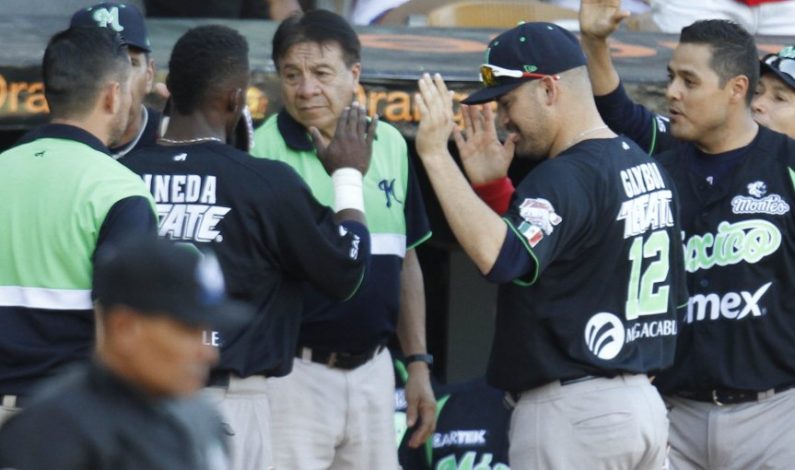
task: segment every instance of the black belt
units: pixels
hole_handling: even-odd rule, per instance
[[[329,367],[347,370],[351,370],[359,367],[372,359],[385,348],[385,345],[380,344],[361,353],[337,352],[299,346],[296,353],[296,357],[325,365]]]
[[[567,379],[560,379],[560,386],[564,386],[587,381],[599,378],[598,376],[588,375]]]
[[[231,372],[227,371],[220,370],[218,371],[211,371],[210,376],[207,383],[207,386],[212,387],[228,387],[230,382],[230,378]]]
[[[738,404],[759,401],[773,396],[779,393],[795,388],[795,383],[785,384],[768,390],[760,392],[725,388],[720,388],[706,391],[690,392],[684,391],[676,393],[677,396],[688,399],[704,402],[710,402],[720,406],[728,404]]]

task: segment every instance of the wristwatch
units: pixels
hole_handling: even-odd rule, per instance
[[[404,362],[407,365],[413,362],[425,362],[430,369],[432,367],[434,360],[433,355],[429,354],[413,354],[405,357]]]

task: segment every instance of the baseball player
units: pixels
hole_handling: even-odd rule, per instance
[[[793,186],[792,173],[795,142],[774,130],[791,133],[794,105],[785,101],[793,92],[791,48],[762,59],[760,87],[755,86],[760,69],[753,37],[734,23],[717,21],[698,22],[684,29],[669,66],[670,82],[666,94],[670,111],[670,120],[632,104],[620,88],[603,99],[600,111],[612,115],[609,123],[658,153],[658,160],[670,170],[682,199],[686,262],[690,299],[686,315],[681,319],[679,349],[675,366],[655,380],[671,407],[671,463],[674,468],[788,468],[795,457],[795,440],[779,430],[789,425],[795,414],[795,323],[792,282],[793,276]],[[605,38],[622,16],[617,2],[583,1],[581,15],[583,38],[596,93],[612,91],[620,84],[607,54]],[[752,119],[770,126],[772,130],[757,125]],[[603,88],[595,88],[600,76]]]
[[[391,358],[384,344],[396,331],[407,360],[409,375],[406,391],[409,425],[417,425],[409,437],[412,447],[420,446],[434,428],[435,402],[428,375],[433,358],[426,353],[423,277],[414,248],[431,236],[420,191],[410,163],[405,140],[392,126],[381,124],[373,145],[372,162],[363,180],[363,192],[373,241],[370,274],[357,295],[340,304],[315,291],[308,292],[293,373],[270,383],[268,391],[274,415],[274,426],[280,429],[275,441],[278,468],[393,468],[397,467],[392,402],[394,387]],[[271,42],[285,109],[265,122],[255,133],[254,155],[286,162],[301,175],[321,203],[333,205],[332,182],[318,157],[316,147],[307,137],[307,129],[317,128],[321,139],[333,139],[341,111],[353,101],[361,70],[359,38],[344,18],[324,10],[315,10],[282,21]]]
[[[152,90],[155,73],[154,60],[150,58],[151,46],[144,18],[140,11],[133,4],[115,3],[102,3],[76,11],[70,20],[70,27],[100,27],[109,29],[120,34],[126,45],[132,67],[131,72],[131,92],[132,100],[128,124],[122,136],[110,147],[111,156],[116,159],[122,158],[132,150],[154,144],[158,136],[162,116],[159,111],[143,104],[144,97]],[[18,143],[30,142],[39,136],[35,130],[23,136]]]
[[[462,160],[481,157],[503,158],[516,147],[518,155],[544,160],[523,179],[502,219],[475,195],[447,150],[447,140],[453,128],[451,97],[441,77],[423,76],[417,100],[422,116],[416,146],[450,226],[466,252],[489,281],[500,283],[495,334],[487,375],[490,384],[514,394],[517,403],[511,418],[509,460],[512,469],[559,468],[661,468],[665,457],[667,426],[665,406],[646,375],[672,364],[677,330],[676,309],[685,303],[678,203],[672,181],[663,170],[628,139],[614,135],[600,119],[593,102],[583,54],[574,35],[551,23],[525,23],[496,37],[490,44],[480,73],[485,87],[467,98],[469,105],[497,100],[500,124],[512,132],[505,147],[499,144],[493,121],[481,118],[469,123],[465,133],[454,132]]]
[[[223,291],[222,275],[215,259],[151,236],[103,251],[98,258],[94,291],[97,297],[97,319],[101,333],[95,360],[47,383],[46,387],[25,410],[11,418],[0,430],[0,467],[22,470],[123,470],[146,469],[175,470],[226,470],[228,459],[225,442],[226,436],[217,412],[194,394],[204,385],[211,368],[218,358],[217,349],[202,343],[204,330],[243,320],[248,312],[227,299]]]
[[[241,117],[249,73],[247,41],[237,31],[221,26],[203,26],[189,30],[176,42],[170,59],[167,83],[173,103],[169,128],[158,145],[132,153],[122,161],[142,177],[154,195],[160,217],[159,236],[193,244],[202,250],[211,250],[218,256],[231,296],[256,306],[257,314],[243,330],[207,332],[207,343],[221,348],[221,362],[214,372],[206,395],[219,404],[225,420],[232,430],[233,469],[266,469],[273,465],[270,427],[271,413],[265,391],[271,378],[291,372],[306,282],[338,301],[354,295],[361,284],[369,254],[369,234],[364,223],[361,175],[366,172],[377,120],[368,125],[363,110],[355,106],[345,110],[339,124],[338,137],[318,149],[326,169],[332,174],[336,213],[317,202],[295,172],[282,163],[253,158],[225,143]]]
[[[651,154],[660,153],[677,145],[678,139],[671,135],[671,127],[668,117],[651,113],[643,107],[632,102],[626,93],[611,59],[607,38],[615,31],[628,14],[620,9],[620,0],[582,0],[580,11],[580,29],[582,33],[582,45],[588,61],[589,72],[598,109],[603,118],[610,127],[623,133],[634,140]],[[750,105],[755,122],[776,131],[795,138],[795,45],[782,48],[777,54],[767,54],[759,61],[760,77]]]
[[[130,64],[126,47],[114,31],[96,28],[74,28],[54,35],[49,41],[42,64],[45,93],[51,112],[51,123],[36,130],[37,138],[8,150],[0,156],[0,196],[5,203],[0,204],[0,330],[0,397],[2,401],[1,417],[23,406],[39,382],[64,364],[88,359],[94,343],[93,303],[91,295],[93,263],[96,253],[128,236],[144,233],[155,234],[156,220],[152,198],[140,178],[109,157],[108,147],[118,141],[127,125],[130,103]]]
[[[510,410],[504,399],[504,393],[488,385],[483,377],[450,385],[432,384],[437,398],[437,416],[436,429],[430,438],[419,448],[408,447],[409,434],[405,424],[406,413],[405,386],[408,376],[404,363],[396,358],[395,363],[395,419],[398,442],[399,463],[403,470],[434,470],[459,469],[508,470],[508,430]]]

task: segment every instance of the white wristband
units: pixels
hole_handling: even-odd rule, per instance
[[[334,211],[338,212],[345,209],[353,209],[364,213],[363,186],[363,176],[361,172],[353,168],[341,168],[334,171],[331,176],[335,192],[335,198]]]

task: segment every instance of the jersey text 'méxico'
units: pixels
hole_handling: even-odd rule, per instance
[[[240,331],[208,333],[207,343],[221,347],[220,370],[233,371],[242,377],[263,373],[270,376],[284,375],[291,370],[301,318],[303,285],[307,281],[328,295],[342,300],[355,292],[361,281],[367,256],[357,248],[367,243],[355,233],[337,225],[330,210],[316,201],[307,187],[294,171],[283,163],[256,159],[225,144],[212,142],[192,145],[151,147],[130,154],[120,161],[142,176],[154,196],[160,218],[159,233],[161,237],[193,243],[197,248],[213,250],[219,259],[230,295],[253,305],[258,310],[251,325]]]
[[[627,138],[618,138],[583,141],[535,168],[518,187],[505,220],[535,260],[535,270],[525,277],[500,287],[495,335],[488,375],[490,383],[505,390],[519,392],[556,380],[590,375],[611,376],[621,373],[643,373],[668,367],[673,359],[677,327],[675,308],[685,300],[678,203],[672,181],[660,167]]]

